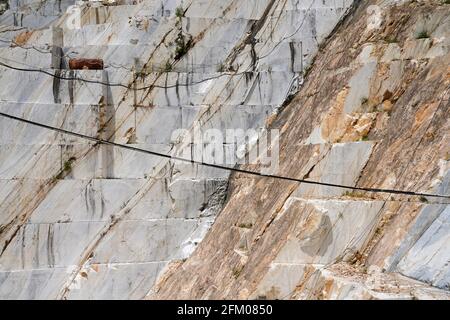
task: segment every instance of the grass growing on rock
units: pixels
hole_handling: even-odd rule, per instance
[[[172,71],[172,63],[171,65],[170,61],[166,61],[164,68],[164,72],[168,72]]]
[[[416,39],[425,39],[430,38],[430,36],[427,30],[424,29],[420,31],[416,34]]]
[[[175,11],[175,15],[177,18],[181,18],[184,17],[184,11],[182,7],[177,7]]]
[[[234,278],[236,279],[240,276],[241,272],[242,274],[243,266],[239,267],[237,267],[233,268],[233,269],[232,273]]]

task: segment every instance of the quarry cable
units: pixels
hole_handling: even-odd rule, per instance
[[[295,178],[286,176],[265,174],[235,167],[233,168],[221,165],[203,162],[192,159],[188,159],[157,152],[117,143],[82,134],[37,122],[14,116],[6,113],[0,112],[0,116],[13,120],[60,133],[73,136],[87,140],[93,141],[97,143],[125,149],[137,152],[151,155],[159,157],[203,166],[238,173],[255,176],[275,179],[293,182],[322,186],[334,188],[348,189],[356,191],[361,191],[375,193],[395,194],[411,196],[425,197],[446,199],[450,199],[450,195],[435,194],[401,190],[376,188],[360,187],[336,184],[309,180]]]
[[[247,70],[242,72],[234,73],[222,73],[218,75],[206,78],[199,81],[186,84],[181,83],[172,85],[165,86],[157,85],[152,85],[136,88],[131,85],[127,85],[120,83],[110,83],[99,81],[86,79],[78,77],[69,77],[58,75],[53,74],[45,70],[41,69],[34,69],[15,67],[10,65],[0,61],[0,65],[10,69],[23,72],[42,73],[60,80],[69,81],[80,81],[85,83],[98,84],[110,87],[120,87],[128,89],[132,89],[137,91],[146,90],[154,88],[163,89],[167,89],[186,86],[190,86],[200,84],[208,81],[217,79],[226,76],[235,76],[242,75],[248,72]],[[6,60],[11,60],[10,58]]]

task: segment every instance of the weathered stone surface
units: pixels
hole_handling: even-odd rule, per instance
[[[262,130],[268,117],[280,107],[301,81],[301,75],[312,60],[321,41],[330,33],[353,1],[236,1],[174,0],[122,1],[115,6],[85,3],[70,7],[75,1],[42,1],[14,1],[0,19],[0,61],[16,69],[0,66],[0,111],[6,113],[86,135],[156,152],[193,157],[189,140],[175,130],[198,130],[202,133],[214,128],[224,133],[227,129]],[[151,289],[163,269],[171,260],[188,258],[204,237],[224,203],[228,188],[229,172],[105,145],[41,129],[2,118],[0,124],[0,297],[8,299],[102,299],[142,299]],[[69,70],[69,59],[102,59],[105,70]],[[224,153],[231,154],[231,149],[241,147],[243,141],[224,141]],[[191,41],[188,48],[179,48],[176,41],[180,32]],[[187,11],[181,16],[174,11],[182,5]],[[227,165],[233,166],[238,159],[232,155]],[[25,69],[40,69],[31,73]]]
[[[309,175],[311,180],[342,185],[354,185],[358,178],[372,151],[373,142],[356,142],[350,143],[334,144],[331,149],[326,152],[321,160],[316,163]],[[295,191],[294,195],[302,197],[329,197],[342,195],[349,190],[336,188],[332,189],[325,186],[309,185],[303,184]]]
[[[448,289],[450,284],[449,275],[450,271],[448,267],[450,257],[448,248],[449,238],[448,225],[450,210],[448,206],[433,223],[430,227],[409,251],[398,265],[398,270],[406,275],[444,289]]]
[[[338,190],[329,187],[250,177],[236,173],[231,179],[229,200],[210,231],[192,256],[185,261],[168,266],[148,298],[183,298],[206,299],[240,298],[313,299],[449,299],[448,205],[445,198],[411,197],[396,194],[364,192],[360,190]],[[449,149],[449,54],[447,45],[450,7],[433,1],[411,2],[370,1],[359,4],[321,49],[298,94],[269,125],[281,130],[280,153],[280,173],[287,176],[366,188],[386,188],[448,195]],[[379,26],[369,25],[369,5],[378,5],[381,13]],[[416,31],[427,30],[427,37],[419,39]]]
[[[433,300],[446,300],[450,299],[449,293],[432,287],[420,282],[404,277],[397,273],[385,274],[376,268],[372,268],[365,272],[344,264],[337,264],[332,267],[326,269],[320,268],[314,276],[310,278],[310,282],[295,290],[294,298],[299,299],[329,299],[333,300],[342,299],[355,299],[362,300],[387,299],[414,300],[418,299]]]
[[[297,210],[296,214],[301,215],[301,221],[297,224],[289,235],[284,245],[276,257],[271,263],[268,271],[252,295],[257,298],[263,296],[268,298],[277,299],[290,296],[299,282],[308,280],[311,266],[318,268],[331,263],[338,258],[347,259],[357,252],[361,250],[377,224],[380,217],[380,211],[383,201],[345,201],[323,200],[307,200],[291,198],[285,205],[280,214],[285,210]]]
[[[0,66],[0,111],[79,133],[169,155],[198,156],[188,136],[175,130],[206,133],[210,129],[280,129],[280,175],[357,187],[385,188],[449,194],[449,40],[450,6],[430,0],[418,2],[374,0],[363,2],[340,0],[251,0],[170,0],[122,1],[118,6],[85,3],[69,8],[75,1],[9,1],[10,7],[0,18],[0,61],[17,69],[41,69],[37,73]],[[374,193],[233,174],[230,181],[228,171],[96,143],[0,118],[0,299],[140,299],[151,293],[150,298],[398,299],[449,299],[449,206],[438,199]],[[69,59],[103,59],[104,71],[69,70]],[[224,154],[242,146],[243,141],[223,141]],[[374,24],[367,7],[377,5],[382,14]],[[232,166],[239,160],[233,156],[228,166]],[[181,33],[186,47],[178,45]],[[175,14],[181,4],[186,12]],[[350,7],[350,14],[340,21]]]

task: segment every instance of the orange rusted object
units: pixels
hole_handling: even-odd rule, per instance
[[[11,45],[14,47],[17,46],[22,46],[26,44],[33,34],[33,31],[26,31],[17,35]]]
[[[72,70],[103,70],[104,68],[103,60],[99,59],[70,59],[69,62],[69,68]]]

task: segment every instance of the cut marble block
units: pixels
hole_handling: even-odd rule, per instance
[[[70,179],[68,180],[60,180],[35,210],[30,219],[30,223],[84,222],[93,221],[109,221],[139,189],[143,184],[145,180],[131,179],[109,179],[77,180]]]
[[[297,285],[303,281],[307,281],[316,270],[323,268],[328,264],[333,264],[336,259],[342,259],[346,254],[350,256],[362,248],[373,233],[380,218],[380,212],[383,205],[383,201],[353,201],[331,200],[308,200],[296,198],[290,198],[279,215],[291,215],[300,216],[297,223],[292,229],[287,238],[286,242],[270,265],[269,269],[253,295],[255,299],[261,295],[269,299],[284,299],[290,297]]]
[[[100,157],[94,153],[89,154],[91,157],[82,162],[79,166],[74,167],[73,172],[73,177],[83,179],[92,177],[92,172],[100,172],[97,176],[105,178],[124,179],[139,179],[152,176],[156,167],[161,163],[168,161],[162,157],[117,147],[102,146],[103,150]],[[148,150],[165,155],[170,153],[172,146],[165,144],[130,144],[129,146],[144,150]]]
[[[89,45],[122,45],[151,44],[158,45],[160,39],[164,38],[164,35],[172,31],[174,19],[165,17],[151,17],[148,21],[146,28],[139,28],[129,23],[129,16],[123,16],[122,20],[118,20],[101,24],[84,25],[79,29],[64,29],[64,42],[65,46],[75,47]],[[60,26],[65,28],[64,23]]]
[[[289,71],[295,73],[299,73],[303,72],[305,65],[308,60],[307,57],[309,53],[308,50],[307,42],[313,40],[304,38],[301,42],[291,41],[287,41],[279,43],[267,42],[256,44],[254,48],[260,58],[258,62],[257,70],[262,71]],[[250,55],[252,50],[251,46],[247,46],[244,50],[246,56],[248,68],[251,63]],[[310,48],[317,48],[314,43]],[[245,67],[245,62],[242,63]]]
[[[82,8],[81,21],[81,26],[90,25],[95,25],[109,23],[116,21],[122,17],[127,16],[132,16],[138,13],[143,10],[142,6],[122,4],[118,6],[106,6],[84,7]]]
[[[42,223],[34,224],[36,223],[25,224],[0,257],[0,265],[3,271],[32,270],[39,269],[68,267],[72,265],[76,265],[82,254],[93,238],[103,227],[104,222],[88,222],[60,223],[56,223],[48,224]]]
[[[4,271],[0,271],[0,299],[11,300],[24,300],[41,299],[46,300],[55,299],[60,289],[64,284],[70,272],[70,268],[49,268],[51,269],[23,270],[14,272]]]
[[[120,142],[133,132],[134,136],[134,144],[146,144],[150,145],[155,144],[170,144],[175,143],[179,136],[179,130],[186,130],[191,128],[196,118],[205,108],[204,106],[141,106],[132,111],[132,116],[123,116],[120,114],[115,114],[115,121],[120,124],[115,133],[116,142]]]
[[[188,17],[217,18],[225,17],[229,19],[248,19],[257,20],[261,18],[270,0],[249,0],[244,3],[234,0],[216,1],[202,0],[198,0],[192,2],[192,3],[185,15]]]
[[[229,143],[234,141],[227,141],[226,136],[227,130],[236,130],[240,129],[244,131],[251,130],[259,131],[264,127],[264,121],[269,117],[276,107],[275,105],[226,105],[219,108],[216,112],[212,113],[207,110],[198,117],[198,122],[200,123],[199,130],[204,133],[211,129],[218,130],[223,134],[224,140]]]
[[[212,223],[211,218],[195,219],[168,219],[146,220],[128,220],[119,223],[110,230],[93,253],[91,263],[135,263],[165,261],[186,258],[192,251],[195,246],[194,242],[203,237],[205,232]]]
[[[448,300],[450,295],[447,291],[439,289],[403,276],[398,273],[382,273],[373,269],[368,272],[362,272],[345,264],[337,264],[331,267],[316,265],[303,266],[299,265],[287,266],[273,265],[274,279],[280,279],[280,283],[267,281],[253,293],[252,298],[279,299],[302,299],[315,300],[319,299],[332,300],[412,300],[420,299],[427,300]],[[266,276],[265,280],[270,280]]]
[[[227,47],[231,44],[237,44],[242,39],[242,35],[246,33],[249,29],[254,20],[249,20],[244,18],[230,19],[223,17],[214,18],[200,17],[192,17],[186,16],[180,19],[183,30],[188,34],[194,37],[200,35],[201,35],[201,48],[212,48],[215,46],[223,46]]]
[[[228,77],[223,77],[214,83],[214,85],[208,93],[204,100],[205,104],[215,103],[219,102],[228,105],[278,105],[282,103],[286,97],[290,84],[295,75],[291,72],[249,72],[238,76]]]
[[[288,299],[302,279],[308,276],[310,271],[314,270],[314,266],[301,264],[278,263],[272,262],[267,273],[262,280],[255,291],[252,295],[253,300],[261,298],[268,299]],[[317,269],[322,266],[316,265]]]
[[[189,179],[182,179],[178,178],[172,182],[167,178],[163,179],[155,180],[151,188],[142,198],[136,206],[132,208],[127,216],[127,219],[134,220],[145,219],[197,219],[208,216],[212,217],[218,212],[224,200],[227,186],[227,179],[201,179],[197,180]]]
[[[167,59],[171,52],[170,52],[169,48],[158,48],[157,44],[151,44],[146,43],[137,45],[127,44],[113,44],[95,45],[95,44],[80,46],[67,46],[63,48],[64,55],[66,56],[65,62],[66,66],[69,58],[81,58],[85,57],[96,58],[101,57],[104,63],[105,70],[112,72],[117,71],[124,71],[130,73],[136,70],[136,63],[139,73],[144,67],[144,63],[146,72],[161,72],[165,71]],[[158,49],[161,54],[153,57],[150,62],[146,62],[146,55]],[[191,69],[179,69],[178,64],[173,69],[174,71],[187,72],[191,71]],[[160,51],[165,49],[165,52]]]
[[[4,67],[0,67],[0,80],[5,84],[0,89],[0,95],[2,100],[20,103],[45,104],[59,103],[64,104],[99,104],[103,95],[105,94],[105,89],[103,85],[98,83],[87,83],[80,80],[67,81],[56,78],[59,72],[61,77],[73,78],[78,77],[89,81],[100,82],[104,81],[104,76],[103,71],[84,70],[72,71],[66,70],[60,71],[50,69],[46,70],[50,75],[39,72],[20,72]]]
[[[63,0],[58,2],[52,1],[39,1],[37,6],[35,1],[25,1],[13,0],[9,2],[9,9],[4,14],[0,16],[0,25],[13,25],[18,27],[31,28],[35,28],[35,29],[47,27],[58,20],[61,15],[64,14],[67,8],[75,3],[75,0]]]
[[[449,263],[450,259],[448,247],[449,239],[448,227],[450,222],[450,207],[445,204],[424,204],[407,234],[402,240],[395,253],[385,261],[385,268],[392,272],[399,272],[407,276],[443,289],[448,289],[450,281],[450,272]],[[434,191],[437,194],[447,194],[450,187],[450,171],[444,171]]]
[[[285,40],[300,42],[306,37],[313,37],[317,40],[316,44],[320,43],[332,30],[334,26],[345,13],[346,7],[329,7],[325,8],[311,8],[296,10],[284,10],[279,12],[268,18],[267,27],[262,29],[257,35],[257,39],[261,42],[270,41],[277,43]]]
[[[150,93],[143,91],[138,91],[137,100],[149,99],[155,105],[169,106],[204,105],[278,105],[284,101],[290,83],[295,74],[288,72],[263,72],[239,74],[236,75],[221,73],[204,74],[200,73],[183,73],[169,72],[158,78],[157,85]]]
[[[449,249],[450,237],[450,206],[447,206],[420,238],[400,262],[398,266],[398,271],[407,276],[429,283],[434,286],[447,290],[450,288],[450,253]]]
[[[221,178],[228,179],[230,172],[229,170],[225,170],[209,167],[201,166],[203,165],[189,163],[173,160],[171,160],[171,164],[173,165],[174,169],[174,177],[182,179],[183,178],[199,179],[204,178]]]
[[[20,62],[20,67],[28,68],[26,67],[31,66],[35,68],[50,69],[52,66],[52,50],[51,46],[36,46],[34,50],[32,46],[24,46],[29,49],[25,49],[22,47],[15,46],[15,47],[6,46],[4,47],[0,47],[0,56],[3,62],[10,65],[19,65]]]
[[[81,299],[96,300],[129,300],[142,299],[150,290],[163,269],[168,262],[151,262],[147,263],[101,264],[88,265],[69,287],[69,291],[66,298],[73,300]]]
[[[301,218],[288,238],[286,243],[274,261],[276,263],[313,264],[326,264],[347,253],[356,252],[362,248],[373,232],[380,218],[380,211],[383,205],[383,201],[357,201],[335,200],[307,200],[292,198],[287,203],[282,214],[297,213]]]
[[[32,180],[31,179],[25,180],[18,180],[0,179],[0,226],[6,226],[11,220],[15,218],[14,212],[21,207],[23,201],[28,201],[29,198],[32,197],[39,188],[42,183],[46,183],[48,181]]]
[[[100,130],[100,117],[99,112],[101,107],[97,105],[85,104],[86,105],[78,104],[74,105],[68,104],[51,104],[4,102],[0,102],[0,111],[13,116],[26,119],[31,121],[93,137],[97,136]],[[64,144],[89,143],[89,141],[67,135],[62,134],[32,125],[2,117],[0,117],[0,145],[16,144],[21,145],[35,145],[52,144],[59,145]]]
[[[303,1],[295,0],[288,0],[283,3],[283,10],[289,11],[296,10],[303,10],[311,8],[311,9],[330,8],[337,8],[348,7],[353,2],[349,0],[324,0],[320,1],[312,0],[301,0]]]
[[[76,160],[83,159],[85,154],[91,150],[96,150],[93,143],[80,144],[58,145],[54,144],[42,145],[25,145],[15,144],[1,145],[0,160],[0,179],[46,179],[50,180],[79,175],[79,169],[76,169]],[[92,152],[95,156],[95,160],[90,163],[91,165],[87,167],[83,160],[82,164],[84,176],[88,176],[92,178],[98,175],[97,152]]]
[[[352,186],[356,183],[361,171],[368,160],[372,151],[373,146],[373,142],[356,142],[350,143],[333,144],[331,149],[313,168],[308,178],[312,181]],[[301,197],[329,197],[342,195],[349,190],[346,189],[332,188],[325,186],[306,184],[301,184],[293,195]]]
[[[225,199],[225,195],[227,186],[227,180],[223,179],[195,180],[187,179],[188,180],[178,179],[169,185],[169,196],[172,201],[172,208],[167,217],[191,219],[197,218],[200,216],[213,216],[218,213]]]

